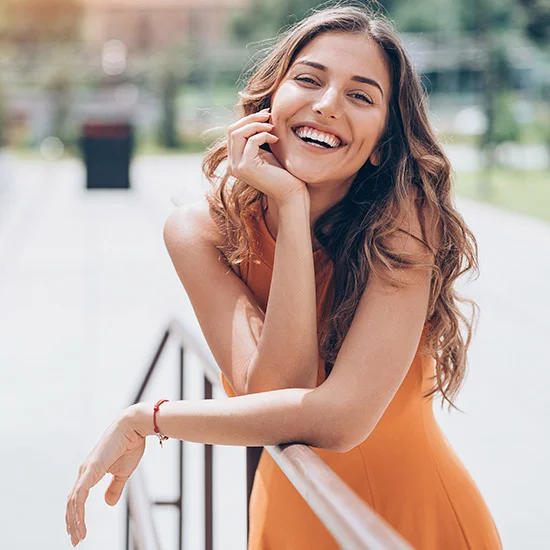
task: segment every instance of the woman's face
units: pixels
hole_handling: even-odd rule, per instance
[[[291,173],[312,187],[338,187],[343,184],[351,185],[354,176],[370,156],[372,164],[380,164],[375,147],[384,130],[390,91],[390,78],[382,52],[375,42],[361,34],[329,32],[318,36],[300,51],[272,98],[271,105],[271,123],[275,126],[272,132],[280,138],[276,143],[269,146],[280,163]]]

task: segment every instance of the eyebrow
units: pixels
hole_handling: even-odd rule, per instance
[[[384,98],[384,93],[382,88],[378,82],[374,79],[358,75],[351,76],[351,80],[362,83],[377,87]],[[328,71],[327,67],[319,63],[312,61],[306,60],[297,61],[294,65],[301,65],[299,64],[310,66],[324,72]]]

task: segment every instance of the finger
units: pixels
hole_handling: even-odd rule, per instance
[[[241,118],[235,122],[228,126],[228,132],[232,132],[238,129],[247,124],[254,122],[261,122],[267,120],[271,115],[269,109],[259,111],[248,115]]]
[[[70,496],[67,502],[65,518],[66,526],[66,532],[69,537],[71,536],[70,522],[69,513],[70,505],[71,507],[70,500]]]
[[[240,138],[247,139],[257,133],[264,131],[269,131],[273,129],[274,125],[270,123],[266,122],[255,122],[246,125],[231,133],[232,138]]]
[[[73,521],[72,532],[76,542],[72,543],[75,545],[78,544],[81,540],[81,535],[79,531],[79,523],[77,519],[76,495],[75,496],[74,500],[73,498],[72,508],[73,512],[72,513]]]
[[[261,111],[251,114],[241,118],[237,121],[229,126],[227,133],[228,138],[227,142],[228,152],[228,156],[230,159],[234,152],[232,148],[231,137],[233,132],[252,122],[261,122],[265,121],[269,119],[270,115],[269,108]]]
[[[82,486],[76,490],[73,502],[74,506],[73,512],[74,516],[74,529],[79,540],[84,540],[87,533],[85,522],[85,503],[89,494],[89,490]]]
[[[82,478],[86,470],[86,463],[82,463],[79,467],[76,481],[67,499],[66,520],[66,529],[68,534],[71,539],[71,543],[75,546],[79,541],[77,529],[76,510],[76,492],[81,483]]]
[[[111,506],[115,506],[119,500],[122,493],[128,477],[113,476],[109,486],[105,493],[105,502]]]
[[[241,159],[247,140],[256,134],[263,132],[268,132],[272,130],[274,126],[268,123],[251,123],[233,132],[228,140],[231,144],[231,155],[229,159],[232,166],[238,165]]]
[[[253,136],[247,140],[243,153],[241,161],[244,165],[247,165],[253,161],[257,157],[259,150],[260,146],[266,143],[275,143],[279,138],[268,132],[262,132]]]
[[[89,495],[90,489],[99,482],[103,475],[96,475],[91,467],[87,466],[80,470],[81,474],[74,487],[71,499],[72,507],[72,515],[69,516],[69,520],[71,532],[80,541],[86,537],[87,531],[85,523],[85,503]]]
[[[67,527],[67,532],[69,536],[72,545],[76,546],[80,540],[78,536],[76,528],[75,512],[74,493],[73,489],[69,498],[67,505],[66,517]]]

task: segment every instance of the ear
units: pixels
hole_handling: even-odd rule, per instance
[[[380,164],[380,154],[378,149],[374,149],[369,158],[370,162],[373,166],[379,166]]]

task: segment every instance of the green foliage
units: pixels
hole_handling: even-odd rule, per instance
[[[513,111],[514,99],[514,94],[510,92],[500,92],[495,96],[494,103],[495,110],[498,115],[495,119],[490,131],[486,136],[486,142],[496,144],[502,143],[508,141],[519,141],[521,133],[521,129],[515,116]]]
[[[70,77],[66,74],[62,72],[58,72],[51,77],[50,81],[46,84],[46,89],[51,100],[52,110],[52,118],[50,132],[52,135],[57,137],[65,144],[72,143],[75,139],[74,133],[71,128],[70,112],[71,96],[72,93]]]
[[[478,32],[484,29],[489,29],[493,32],[505,32],[511,28],[517,28],[522,24],[523,18],[522,10],[518,6],[517,0],[465,0],[457,3],[457,12],[459,24],[459,28],[464,31],[471,31]]]
[[[392,20],[394,20],[398,29],[405,32],[434,32],[438,30],[442,23],[442,17],[446,9],[446,4],[438,0],[417,0],[410,2],[395,0],[390,7]],[[429,18],[426,14],[430,14]]]
[[[163,146],[169,149],[174,149],[179,147],[179,141],[176,127],[177,113],[177,109],[176,105],[178,93],[179,83],[173,71],[169,70],[165,71],[161,80],[161,95],[163,115],[159,130],[159,143]]]
[[[550,202],[550,187],[548,183],[548,170],[537,170],[523,171],[495,168],[490,175],[493,182],[491,196],[485,197],[481,194],[482,188],[479,184],[489,175],[478,172],[472,172],[458,173],[456,180],[456,193],[476,200],[483,200],[502,208],[532,216],[550,222],[550,210],[548,206]]]
[[[525,30],[528,37],[535,43],[550,50],[550,3],[546,0],[516,0],[523,6],[526,20],[525,23]]]
[[[232,22],[231,29],[233,36],[239,43],[266,39],[274,36],[282,29],[302,19],[313,8],[317,8],[325,4],[316,0],[254,0],[249,7],[236,15]]]

